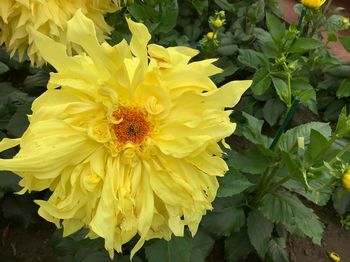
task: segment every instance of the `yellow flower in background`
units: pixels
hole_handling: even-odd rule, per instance
[[[54,66],[58,73],[51,73],[47,91],[34,101],[29,126],[21,139],[4,139],[0,144],[0,152],[20,144],[20,152],[12,159],[0,159],[0,170],[11,170],[21,177],[22,192],[43,190],[49,188],[53,193],[47,201],[37,200],[40,216],[62,227],[66,236],[84,227],[89,228],[88,238],[101,237],[105,239],[105,246],[112,258],[115,250],[121,252],[122,246],[136,235],[140,237],[132,251],[132,255],[148,240],[154,238],[170,239],[172,234],[183,237],[185,225],[195,234],[202,217],[212,206],[218,187],[217,176],[223,176],[227,170],[227,165],[221,157],[222,151],[218,143],[234,132],[235,124],[230,122],[229,116],[231,112],[223,109],[234,107],[252,81],[232,81],[218,89],[209,77],[222,71],[212,64],[216,59],[211,59],[195,62],[188,61],[199,52],[186,47],[173,47],[167,48],[154,44],[147,45],[151,35],[144,25],[127,20],[132,36],[130,45],[124,40],[114,47],[105,42],[100,45],[96,35],[94,23],[79,10],[68,23],[67,41],[81,47],[84,52],[74,56],[67,55],[65,46],[38,32],[33,32],[34,41],[44,59]]]
[[[301,3],[305,6],[311,8],[319,9],[317,8],[319,8],[324,4],[326,0],[301,0]]]
[[[59,42],[66,43],[66,25],[68,20],[71,19],[75,12],[79,9],[88,17],[92,19],[96,26],[98,40],[102,41],[106,38],[106,34],[111,31],[111,27],[106,24],[103,15],[108,12],[113,12],[119,9],[121,4],[119,0],[1,0],[0,7],[0,44],[5,44],[7,49],[13,55],[17,51],[21,60],[26,52],[32,63],[38,66],[42,66],[45,62],[39,53],[38,49],[31,36],[29,30],[33,28],[44,34],[49,36]]]
[[[350,192],[350,169],[346,171],[342,178],[342,182],[343,186],[346,190]]]

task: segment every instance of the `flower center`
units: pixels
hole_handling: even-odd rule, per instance
[[[135,144],[141,144],[145,138],[149,133],[151,129],[150,123],[147,121],[145,113],[136,108],[132,107],[130,108],[122,107],[113,113],[113,117],[119,122],[113,125],[113,129],[116,136],[118,142],[122,143],[131,142]]]

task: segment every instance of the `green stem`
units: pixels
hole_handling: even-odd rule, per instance
[[[299,19],[297,27],[297,28],[300,32],[301,30],[302,23],[306,13],[305,8],[303,8],[300,16]]]
[[[299,98],[297,97],[295,97],[291,106],[287,114],[287,115],[282,124],[277,131],[272,143],[269,148],[272,150],[274,150],[275,146],[276,146],[279,139],[284,131],[288,125],[290,121],[294,115],[296,111],[297,106],[299,102]]]
[[[290,176],[287,176],[283,178],[274,184],[267,190],[266,191],[265,195],[271,192],[272,192],[281,186],[293,177]]]

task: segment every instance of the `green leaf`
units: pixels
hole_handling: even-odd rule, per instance
[[[283,247],[280,242],[283,242],[279,239],[274,238],[270,240],[268,247],[268,249],[265,260],[267,262],[289,262],[288,255],[285,249],[285,244]]]
[[[9,71],[10,69],[7,65],[1,62],[0,63],[0,75],[5,73]]]
[[[348,133],[349,131],[350,133],[350,115],[348,116],[346,111],[346,107],[344,107],[341,111],[339,115],[339,117],[337,123],[335,132],[339,135],[343,135]]]
[[[199,230],[196,234],[192,242],[192,249],[190,262],[205,262],[207,257],[210,253],[213,248],[215,241],[210,235],[206,233],[202,230]]]
[[[17,222],[27,228],[31,224],[35,222],[37,218],[37,206],[33,205],[33,195],[14,195],[7,197],[3,200],[1,208],[4,218]]]
[[[211,212],[207,213],[202,220],[202,226],[211,233],[220,236],[230,236],[232,232],[236,232],[240,230],[243,225],[244,227],[245,221],[245,214],[241,208],[237,208],[230,206],[232,207],[228,207],[221,209],[215,209]]]
[[[236,133],[245,137],[246,139],[255,144],[259,144],[264,146],[268,148],[272,141],[272,139],[267,137],[267,136],[261,134],[262,127],[264,123],[264,121],[256,118],[244,112],[242,112],[242,116],[247,120],[246,124],[242,124],[238,126]]]
[[[268,166],[269,165],[269,161],[255,148],[251,149],[247,150],[241,151],[228,160],[228,165],[233,168],[241,171],[246,173],[255,174],[259,174],[263,173]]]
[[[350,192],[346,191],[343,187],[338,187],[334,192],[332,196],[332,200],[334,209],[341,215],[343,215],[350,210]]]
[[[255,74],[253,78],[253,83],[251,87],[252,92],[256,95],[259,96],[264,94],[269,88],[271,84],[270,73],[264,68],[260,68]]]
[[[154,33],[167,33],[176,26],[177,20],[177,19],[179,12],[178,1],[176,0],[172,0],[174,1],[168,1],[164,3],[160,3],[160,5],[163,5],[162,9],[160,22],[158,26],[154,31]],[[200,2],[204,2],[206,1],[202,1]]]
[[[27,115],[31,114],[31,106],[32,102],[27,102],[20,106],[19,106],[16,112],[12,117],[8,123],[6,127],[7,131],[12,135],[16,137],[21,137],[24,132],[27,128],[29,124],[28,117]]]
[[[224,70],[220,73],[210,77],[216,84],[218,84],[225,80],[225,78],[231,76],[239,69],[236,65],[232,64],[224,68]]]
[[[200,15],[202,15],[203,12],[208,9],[208,0],[193,0],[191,1],[193,6],[194,8],[195,6],[195,8]]]
[[[263,0],[257,0],[248,9],[247,15],[249,19],[252,24],[256,24],[264,20],[265,16],[265,1]]]
[[[335,66],[329,66],[324,69],[324,73],[334,77],[343,78],[348,78],[350,74],[350,65],[337,65]]]
[[[268,218],[275,223],[280,223],[284,224],[291,233],[299,233],[304,236],[311,238],[314,243],[320,245],[322,237],[324,225],[320,222],[318,217],[314,214],[313,210],[304,206],[300,201],[300,200],[289,194],[285,193],[275,193],[266,195],[262,202],[259,210]]]
[[[286,108],[282,102],[278,99],[274,98],[270,99],[269,99],[265,104],[263,108],[263,113],[264,119],[268,122],[270,126],[272,126],[276,125],[276,124],[284,112],[285,112]]]
[[[238,60],[243,64],[249,67],[253,68],[257,70],[261,64],[261,63],[258,57],[260,56],[263,60],[264,58],[264,56],[260,53],[256,52],[255,50],[249,49],[240,49],[239,52]]]
[[[350,53],[350,36],[343,36],[339,37],[339,39],[344,48]]]
[[[309,38],[298,38],[293,45],[289,48],[289,52],[293,53],[300,52],[304,52],[308,51],[313,50],[322,46],[323,44],[323,43],[315,39]]]
[[[279,78],[273,77],[271,75],[271,78],[273,82],[276,92],[281,101],[282,101],[287,105],[289,104],[290,100],[288,88],[288,84],[283,80]]]
[[[253,185],[246,177],[238,173],[236,173],[230,170],[231,171],[227,172],[225,176],[223,177],[218,178],[220,186],[217,193],[217,197],[227,197],[239,194],[245,190]]]
[[[336,122],[341,112],[342,108],[346,105],[345,101],[341,100],[334,100],[329,104],[324,112],[324,113],[323,117],[325,121],[329,121]]]
[[[249,237],[247,233],[246,227],[242,228],[240,232],[233,233],[230,237],[225,240],[225,257],[228,262],[235,262],[240,261],[240,258],[244,257],[251,253],[254,249],[250,242]]]
[[[313,129],[317,131],[324,136],[324,137],[329,138],[331,134],[331,128],[328,123],[316,122],[309,122],[309,123],[301,125],[289,130],[284,134],[281,137],[279,143],[279,148],[285,152],[289,152],[297,142],[297,138],[300,137],[304,137],[304,141],[305,145],[309,144],[311,131]]]
[[[336,95],[338,98],[349,97],[350,95],[350,79],[344,79],[341,83],[336,93]]]
[[[228,2],[227,0],[215,0],[215,2],[221,9],[226,11],[233,12],[235,11],[235,8],[233,4]]]
[[[271,34],[273,39],[278,43],[281,42],[282,39],[285,33],[285,26],[280,20],[280,19],[273,15],[269,13],[266,13],[266,22],[268,29]]]
[[[332,188],[330,187],[325,188],[320,191],[321,190],[308,190],[310,191],[305,190],[305,186],[303,186],[300,182],[300,181],[293,179],[291,179],[283,185],[285,188],[302,196],[319,206],[324,206],[328,203],[332,193]],[[317,178],[309,179],[308,180],[308,185],[312,188],[318,189],[322,187],[327,183],[329,182],[330,178],[319,174],[315,177]]]
[[[306,106],[315,114],[318,114],[317,108],[316,95],[315,89],[313,87],[309,82],[309,79],[301,78],[296,78],[294,79],[293,79],[291,84],[292,88],[292,92],[293,96],[298,96],[299,98],[300,103]]]
[[[21,189],[18,184],[19,180],[20,182],[20,177],[10,172],[6,171],[0,171],[0,189],[6,192],[6,191],[13,192],[19,191]]]
[[[146,258],[147,256],[147,261],[152,262],[175,262],[177,261],[190,262],[191,254],[192,240],[189,236],[185,235],[184,237],[174,237],[174,235],[170,241],[168,241],[161,239],[154,240],[149,243],[145,248]]]
[[[324,151],[326,147],[329,147],[328,142],[327,144],[328,141],[321,133],[313,129],[312,128],[310,135],[310,143],[305,153],[305,158],[306,156],[307,161],[310,165],[314,163],[316,157],[320,157],[320,154]]]
[[[266,253],[268,249],[269,240],[271,239],[271,235],[274,227],[273,223],[266,218],[261,212],[257,210],[254,210],[249,213],[247,220],[248,233],[251,244],[253,245],[260,257],[264,258]]]

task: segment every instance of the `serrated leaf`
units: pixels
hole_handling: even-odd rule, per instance
[[[22,135],[29,125],[28,116],[31,112],[31,106],[32,102],[27,102],[22,105],[18,107],[16,112],[9,121],[6,127],[8,133],[16,137],[21,137]]]
[[[161,239],[154,240],[154,241],[145,247],[145,254],[146,252],[147,261],[152,262],[175,262],[177,261],[190,262],[191,254],[192,239],[188,236],[180,237],[174,237],[173,235],[172,240],[168,241]]]
[[[282,101],[287,105],[288,105],[290,101],[289,98],[290,98],[289,95],[288,87],[287,83],[283,80],[279,78],[271,76],[272,81],[275,88],[275,90],[277,94],[281,101]]]
[[[246,124],[244,124],[238,125],[237,132],[235,133],[245,137],[246,139],[255,144],[259,144],[265,146],[267,149],[273,140],[262,134],[261,133],[262,127],[264,123],[264,121],[256,118],[244,112],[242,112],[242,116],[247,120]]]
[[[254,250],[253,246],[251,245],[247,231],[246,227],[242,228],[240,232],[233,233],[230,237],[225,240],[225,257],[227,261],[232,262],[236,262],[241,260],[239,259],[246,256]]]
[[[259,96],[264,94],[269,88],[271,84],[271,82],[270,73],[264,68],[262,68],[258,70],[253,77],[253,83],[251,87],[252,92],[256,95]]]
[[[334,209],[341,215],[343,215],[350,210],[350,192],[346,191],[343,187],[338,187],[334,192],[332,196],[332,200]]]
[[[265,58],[263,54],[259,53],[254,50],[250,49],[240,49],[239,52],[238,60],[243,64],[249,67],[253,68],[257,70],[261,64],[261,60],[260,59],[264,60],[268,63],[266,58]]]
[[[238,173],[232,172],[228,172],[224,177],[220,178],[219,179],[220,186],[217,193],[217,197],[227,197],[239,194],[245,190],[253,185],[246,177]]]
[[[0,63],[0,75],[5,73],[9,71],[10,69],[7,65],[1,62]]]
[[[324,44],[323,43],[315,39],[309,38],[297,38],[297,39],[293,45],[289,48],[289,52],[293,53],[296,52],[304,52],[309,51],[320,47]]]
[[[191,257],[190,261],[193,262],[205,262],[207,257],[213,248],[215,241],[210,235],[206,233],[202,230],[199,230],[196,234],[192,241],[192,246]]]
[[[331,134],[331,128],[328,123],[316,122],[311,122],[306,124],[300,125],[294,128],[289,130],[284,134],[281,137],[278,146],[282,151],[289,152],[297,142],[297,138],[300,137],[304,137],[304,141],[305,145],[309,144],[311,131],[313,129],[317,131],[321,134],[326,138],[329,138]]]
[[[271,239],[269,243],[268,249],[265,260],[267,262],[289,262],[288,255],[284,247],[278,243],[282,241],[278,241],[275,239]]]
[[[323,224],[320,222],[318,217],[314,214],[313,210],[304,206],[300,201],[300,200],[289,194],[276,193],[274,194],[270,194],[265,196],[261,203],[259,210],[268,218],[275,223],[280,223],[284,224],[291,233],[297,232],[303,235],[311,238],[314,243],[320,245],[322,237],[323,231]]]
[[[269,13],[266,13],[266,22],[269,32],[271,33],[272,37],[275,41],[279,43],[282,39],[285,33],[285,25],[275,16]]]
[[[339,98],[349,97],[350,95],[350,80],[348,79],[344,79],[341,83],[336,93],[336,96]]]
[[[203,217],[202,222],[203,227],[211,233],[220,236],[229,236],[233,232],[239,231],[241,227],[245,224],[245,215],[242,209],[233,207],[228,207],[223,209],[217,210],[214,209],[213,211],[208,213]]]
[[[269,162],[268,161],[258,150],[254,149],[249,149],[247,150],[241,151],[228,160],[228,165],[233,168],[241,171],[246,173],[255,174],[259,174],[263,173],[268,166]]]
[[[329,146],[327,142],[329,141],[319,132],[313,129],[312,128],[310,135],[310,143],[307,148],[305,154],[307,161],[310,165],[313,164],[314,161],[316,157],[320,157],[320,155],[325,149],[325,148]]]
[[[247,230],[250,241],[252,245],[253,245],[260,257],[264,258],[266,253],[268,249],[268,245],[274,227],[273,223],[266,218],[261,212],[257,210],[254,210],[249,213],[247,220],[247,225],[248,229]]]
[[[273,99],[269,99],[265,104],[263,108],[263,114],[264,118],[268,123],[271,126],[277,125],[276,124],[283,113],[284,111],[285,113],[286,108],[282,102],[278,99],[272,98]]]

